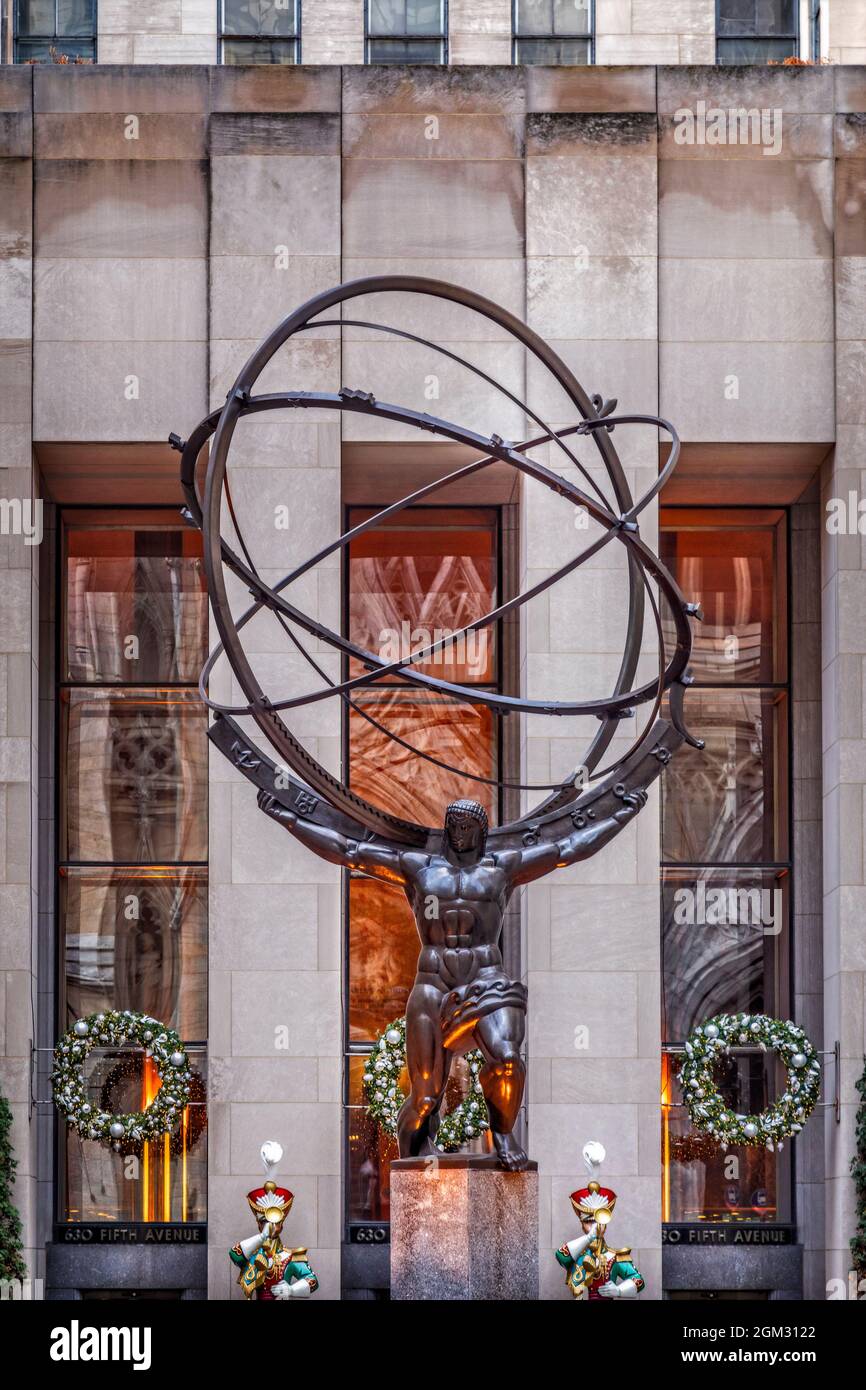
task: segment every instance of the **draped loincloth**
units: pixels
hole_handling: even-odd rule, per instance
[[[484,1017],[505,1008],[516,1008],[525,1013],[527,1006],[527,988],[523,983],[511,980],[502,973],[492,976],[478,977],[470,983],[451,990],[443,999],[440,1015],[444,1046],[452,1050],[475,1026]]]

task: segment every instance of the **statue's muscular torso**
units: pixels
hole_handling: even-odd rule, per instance
[[[404,852],[400,859],[408,882],[405,890],[414,914],[422,945],[417,972],[444,991],[471,982],[483,967],[501,967],[502,959],[498,945],[506,906],[513,887],[507,868],[501,861],[512,856],[485,855],[477,864],[466,867],[456,865],[444,856]]]

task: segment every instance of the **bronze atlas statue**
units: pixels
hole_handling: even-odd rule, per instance
[[[199,424],[187,442],[172,434],[170,442],[180,453],[186,519],[202,530],[209,597],[220,640],[201,671],[200,695],[214,713],[209,738],[256,787],[260,808],[321,857],[403,888],[418,926],[421,950],[406,1015],[406,1056],[411,1088],[398,1119],[399,1149],[404,1158],[434,1153],[439,1111],[453,1058],[478,1048],[485,1059],[479,1078],[500,1164],[518,1170],[529,1161],[514,1132],[523,1096],[526,987],[505,970],[500,945],[504,913],[515,888],[594,854],[641,810],[649,787],[684,739],[700,747],[684,727],[683,702],[691,644],[690,618],[699,614],[640,535],[638,517],[674,471],[680,446],[673,426],[654,416],[613,414],[617,402],[589,396],[550,346],[511,313],[469,290],[413,276],[392,275],[357,280],[318,294],[286,318],[249,358],[222,407]],[[387,661],[305,614],[283,595],[289,585],[364,532],[498,461],[547,486],[598,524],[598,538],[554,572],[459,631]],[[535,809],[506,824],[490,827],[483,806],[469,798],[444,807],[441,826],[408,822],[361,797],[327,771],[292,735],[280,714],[320,700],[336,698],[404,747],[354,696],[395,675],[421,688],[489,709],[495,715],[596,716],[600,725],[574,774],[550,787]],[[227,464],[232,435],[240,418],[265,411],[309,409],[351,412],[400,423],[473,448],[478,457],[360,522],[270,586],[259,575],[231,504]],[[613,693],[590,701],[543,701],[455,684],[418,669],[448,644],[499,622],[616,540],[625,547],[629,579],[628,629]],[[355,325],[421,344],[457,362],[522,409],[536,433],[516,444],[346,387],[335,393],[291,391],[252,395],[258,376],[288,339],[314,328]],[[397,328],[347,317],[345,305],[361,296],[411,293],[451,302],[500,326],[539,361],[570,399],[576,423],[555,431],[525,403],[455,352]],[[321,683],[309,693],[283,698],[262,689],[242,644],[241,631],[263,607],[271,610]],[[635,501],[611,438],[615,427],[634,423],[665,429],[672,439],[670,454],[653,485]],[[358,665],[358,673],[333,682],[306,649],[298,632],[321,641]],[[246,699],[240,705],[222,705],[208,695],[209,673],[224,654]],[[650,708],[646,726],[623,755],[600,767],[618,727],[640,705]],[[658,635],[658,675],[644,684],[635,684],[647,603]],[[529,451],[549,442],[588,485],[586,490],[533,459]],[[610,497],[580,461],[568,441],[591,438],[610,484]],[[240,578],[253,600],[241,616],[232,617],[224,569]],[[224,499],[229,508],[241,554],[233,550],[219,529]],[[239,716],[251,716],[277,762],[236,723]],[[486,781],[414,748],[412,752],[472,782]],[[668,655],[663,632],[663,610],[674,633]],[[195,465],[210,440],[203,480]],[[337,318],[318,317],[339,306]],[[667,696],[667,718],[658,717]]]

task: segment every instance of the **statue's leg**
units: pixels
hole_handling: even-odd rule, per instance
[[[438,1122],[438,1115],[449,1073],[451,1056],[443,1046],[440,1016],[442,993],[438,988],[417,982],[411,993],[406,1010],[406,1057],[411,1090],[398,1115],[397,1132],[400,1156],[409,1157],[437,1153],[434,1142]]]
[[[475,1039],[486,1060],[479,1077],[489,1113],[491,1132],[502,1166],[510,1170],[519,1170],[527,1167],[527,1155],[512,1133],[522,1102],[525,1078],[525,1067],[519,1052],[525,1029],[525,1013],[518,1008],[503,1008],[480,1019],[475,1028]]]

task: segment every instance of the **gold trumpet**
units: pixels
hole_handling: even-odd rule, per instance
[[[604,1256],[605,1244],[604,1235],[607,1225],[612,1218],[613,1213],[608,1207],[604,1206],[597,1209],[593,1214],[593,1218],[598,1228],[596,1235],[591,1244],[583,1262],[583,1268],[588,1282],[593,1282],[602,1275],[604,1268]]]

